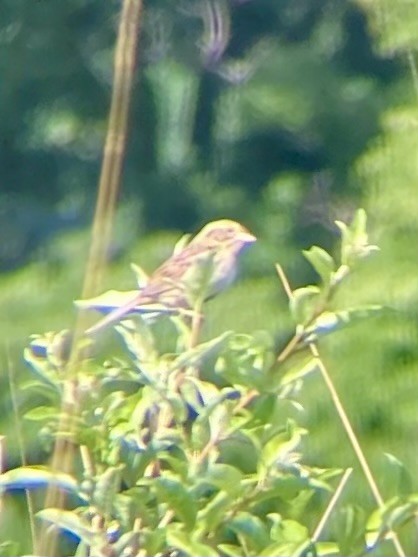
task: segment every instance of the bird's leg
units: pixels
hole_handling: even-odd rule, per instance
[[[198,343],[202,323],[203,325],[204,317],[201,311],[202,303],[196,303],[193,309],[181,309],[178,315],[182,321],[175,322],[178,330],[181,337],[183,350],[189,350],[195,347]]]
[[[198,304],[196,303],[192,311],[184,312],[184,315],[188,334],[184,336],[185,343],[184,350],[192,350],[198,343],[201,326],[203,322],[203,315],[201,311],[202,303]],[[175,389],[178,390],[183,382],[187,372],[191,373],[193,375],[197,375],[197,370],[195,367],[187,366],[178,371],[175,383]]]
[[[199,336],[203,322],[203,315],[200,310],[200,307],[194,310],[192,317],[191,328],[191,332],[189,340],[189,349],[191,349],[197,345],[198,343]]]

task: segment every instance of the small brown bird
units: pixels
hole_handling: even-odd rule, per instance
[[[120,320],[133,311],[140,313],[142,307],[146,313],[154,305],[174,310],[186,309],[192,309],[188,294],[195,273],[208,261],[212,267],[204,298],[209,299],[230,285],[235,278],[237,271],[237,257],[246,246],[256,241],[256,237],[240,224],[234,221],[225,219],[212,222],[204,226],[200,232],[182,249],[174,254],[167,260],[151,275],[147,284],[131,301],[112,311],[105,317],[86,331],[87,334],[96,333],[104,327]]]

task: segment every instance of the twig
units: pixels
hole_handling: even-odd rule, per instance
[[[297,348],[303,337],[299,334],[295,334],[284,348],[277,357],[276,359],[277,363],[283,363],[295,350]]]
[[[94,462],[89,451],[87,446],[85,445],[81,445],[80,448],[80,454],[83,465],[85,475],[90,478],[93,478],[95,474],[95,469]]]
[[[158,525],[158,528],[163,528],[167,526],[171,521],[174,518],[175,514],[173,510],[172,509],[168,509],[160,521]]]
[[[281,281],[285,292],[289,299],[290,301],[293,297],[293,295],[292,290],[282,267],[280,264],[276,264],[276,270]]]
[[[198,304],[196,308],[194,308],[192,317],[191,332],[189,340],[189,349],[191,349],[197,345],[198,343],[201,327],[203,321],[203,317],[201,311],[201,305],[203,304]]]
[[[127,135],[129,109],[134,80],[137,48],[142,9],[142,0],[123,0],[115,52],[113,86],[109,119],[99,186],[98,197],[93,225],[92,238],[83,287],[82,298],[88,298],[96,292],[104,270],[121,174]],[[77,393],[78,387],[76,378],[82,358],[80,354],[79,341],[85,329],[84,323],[85,313],[81,312],[78,316],[72,349],[66,371],[67,377],[64,386],[61,420],[58,431],[73,432],[79,404]],[[75,446],[67,437],[61,436],[56,439],[51,465],[52,470],[71,473]],[[49,535],[49,529],[44,524],[41,534],[40,554],[47,557],[56,555],[57,529]],[[62,508],[64,501],[64,494],[51,484],[47,492],[45,507]]]
[[[114,60],[114,67],[113,88],[104,154],[100,177],[97,202],[93,225],[92,239],[85,277],[82,298],[88,297],[97,291],[105,264],[110,238],[117,197],[119,189],[128,131],[128,118],[137,61],[137,47],[142,9],[142,0],[124,0],[121,13]]]
[[[317,347],[315,343],[310,343],[309,347],[314,358],[316,360],[322,376],[329,391],[335,407],[358,460],[377,504],[379,508],[384,508],[384,502],[364,454],[340,399],[326,368],[319,354]],[[276,268],[283,285],[285,291],[291,300],[292,294],[292,290],[281,266],[277,264]],[[397,535],[395,531],[390,531],[391,538],[399,557],[407,557]],[[286,352],[286,357],[291,354],[291,350],[285,348]],[[297,344],[291,341],[293,349]]]
[[[316,345],[311,344],[310,348],[313,356],[316,360],[322,376],[331,395],[335,407],[361,467],[371,490],[374,498],[379,508],[384,508],[384,501],[379,489],[375,481],[372,473],[365,456],[354,431],[337,392],[325,366],[319,355]],[[395,531],[391,531],[391,538],[398,554],[401,557],[407,557],[397,535]]]
[[[330,516],[332,511],[336,505],[339,498],[353,470],[352,468],[348,468],[344,473],[338,485],[338,486],[329,502],[327,507],[320,520],[312,536],[312,540],[315,544],[318,540],[327,521]]]

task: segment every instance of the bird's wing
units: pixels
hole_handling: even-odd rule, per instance
[[[86,334],[94,334],[103,328],[120,320],[133,310],[137,308],[139,312],[148,312],[173,313],[177,309],[189,307],[184,281],[186,276],[196,262],[209,256],[212,251],[212,246],[203,246],[193,241],[182,250],[174,254],[159,267],[151,276],[146,286],[131,301],[116,309],[86,331]]]
[[[184,295],[184,281],[185,277],[189,271],[199,260],[203,256],[209,251],[192,242],[181,251],[173,255],[160,266],[152,275],[148,283],[141,292],[141,296],[144,301],[149,299],[154,302],[161,297],[162,301],[171,290],[174,298],[176,292],[178,296]]]
[[[133,310],[140,306],[144,308],[144,312],[153,309],[145,306],[159,305],[162,307],[166,305],[174,307],[178,301],[180,308],[185,300],[183,290],[181,287],[181,279],[187,267],[187,259],[183,254],[188,248],[188,246],[180,252],[174,255],[164,262],[151,276],[147,285],[131,300],[124,304],[120,307],[115,309],[93,326],[86,330],[86,334],[95,334],[105,327],[117,322]]]
[[[142,300],[142,291],[130,301],[124,304],[120,307],[116,308],[107,315],[85,331],[88,336],[96,333],[108,326],[116,323],[135,310],[139,313],[144,314],[174,314],[176,309],[167,307],[157,301]]]

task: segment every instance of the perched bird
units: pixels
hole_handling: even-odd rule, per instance
[[[200,270],[207,264],[210,268],[209,274],[205,290],[205,299],[209,299],[230,285],[235,278],[237,270],[237,257],[244,247],[256,241],[256,237],[240,224],[234,221],[225,219],[212,222],[206,225],[202,229],[188,244],[165,261],[150,277],[144,288],[129,302],[113,310],[105,317],[86,331],[87,334],[95,333],[111,323],[115,323],[133,311],[141,313],[141,308],[146,312],[151,307],[157,305],[174,311],[184,309],[192,309],[189,293],[195,276],[198,276]]]

